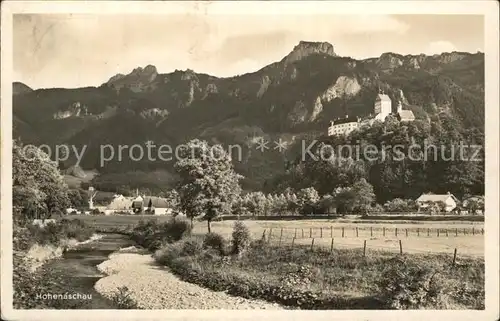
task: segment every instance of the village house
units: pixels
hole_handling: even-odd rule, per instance
[[[98,191],[93,200],[96,204],[93,207],[106,215],[125,213],[134,214],[145,214],[166,215],[172,212],[171,208],[168,207],[168,203],[166,199],[162,197],[138,195],[135,197],[130,197],[119,194]]]
[[[450,193],[444,194],[439,194],[427,193],[421,195],[416,201],[417,206],[419,212],[433,211],[440,212],[440,211],[449,212],[453,211],[460,203],[460,202],[454,195]]]

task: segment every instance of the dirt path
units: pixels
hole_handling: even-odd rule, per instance
[[[278,305],[266,302],[235,297],[222,292],[215,292],[190,283],[182,281],[163,267],[157,265],[151,255],[128,247],[110,255],[109,260],[98,265],[98,269],[109,276],[100,279],[95,285],[95,289],[104,296],[109,298],[119,287],[126,286],[130,291],[131,297],[141,309],[284,309]]]

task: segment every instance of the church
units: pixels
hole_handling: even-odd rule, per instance
[[[356,129],[363,125],[371,125],[376,121],[384,122],[387,117],[392,114],[401,122],[410,122],[415,120],[415,116],[411,110],[403,110],[402,104],[400,100],[398,102],[396,113],[392,113],[392,101],[388,95],[380,91],[374,102],[374,114],[370,114],[370,116],[363,119],[346,115],[345,118],[338,118],[330,122],[330,126],[328,128],[328,136],[341,135],[347,135]]]

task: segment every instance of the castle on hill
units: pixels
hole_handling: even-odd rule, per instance
[[[387,117],[392,114],[401,122],[410,122],[416,119],[411,110],[404,110],[399,99],[395,113],[392,112],[392,101],[388,95],[380,91],[374,102],[373,114],[365,118],[345,116],[345,118],[338,118],[330,122],[330,126],[328,128],[328,136],[341,135],[347,135],[356,129],[363,125],[371,125],[376,121],[384,122]]]

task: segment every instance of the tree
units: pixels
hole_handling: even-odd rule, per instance
[[[352,187],[339,187],[334,191],[333,196],[340,212],[344,213],[349,212],[360,212],[365,214],[368,213],[371,208],[371,206],[375,199],[375,195],[373,191],[373,187],[364,179],[362,179],[354,183]]]
[[[252,215],[257,216],[262,215],[265,213],[266,209],[266,205],[267,201],[266,197],[262,192],[258,191],[259,192],[252,192],[245,195],[244,204],[244,206]]]
[[[351,192],[353,195],[353,209],[361,212],[365,214],[367,213],[371,207],[371,204],[375,201],[375,196],[372,185],[367,182],[363,177],[362,179],[355,183],[352,187]]]
[[[29,220],[38,217],[45,219],[56,213],[64,213],[69,204],[68,191],[68,186],[64,183],[63,178],[57,167],[57,163],[53,161],[42,151],[38,147],[30,146],[24,149],[21,143],[14,141],[12,157],[13,157],[13,206],[20,208],[22,215]]]
[[[211,223],[213,219],[222,214],[231,213],[232,204],[233,204],[242,191],[238,181],[243,177],[234,171],[230,156],[226,153],[220,145],[209,146],[207,142],[195,139],[188,142],[184,147],[179,150],[179,159],[174,166],[180,177],[179,183],[177,188],[180,200],[180,207],[191,219],[204,213],[204,217],[207,221],[208,232],[211,232]]]
[[[409,212],[415,210],[414,202],[412,200],[408,200],[397,198],[394,199],[390,201],[389,201],[384,204],[384,209],[388,212]]]
[[[344,214],[347,213],[352,212],[353,208],[354,199],[354,195],[351,187],[339,187],[335,189],[333,193],[333,197],[334,201],[337,206],[337,211]]]
[[[68,191],[68,196],[70,203],[73,207],[78,208],[86,207],[88,203],[87,197],[88,199],[88,197],[87,193],[83,190],[79,189],[72,189]]]
[[[317,209],[323,214],[328,214],[335,213],[336,211],[336,206],[335,199],[332,195],[328,194],[326,194],[320,199],[317,205]]]
[[[305,188],[300,190],[297,197],[298,199],[298,204],[301,214],[309,214],[313,212],[314,212],[316,205],[320,198],[319,197],[318,192],[312,187],[308,187],[310,188]]]

